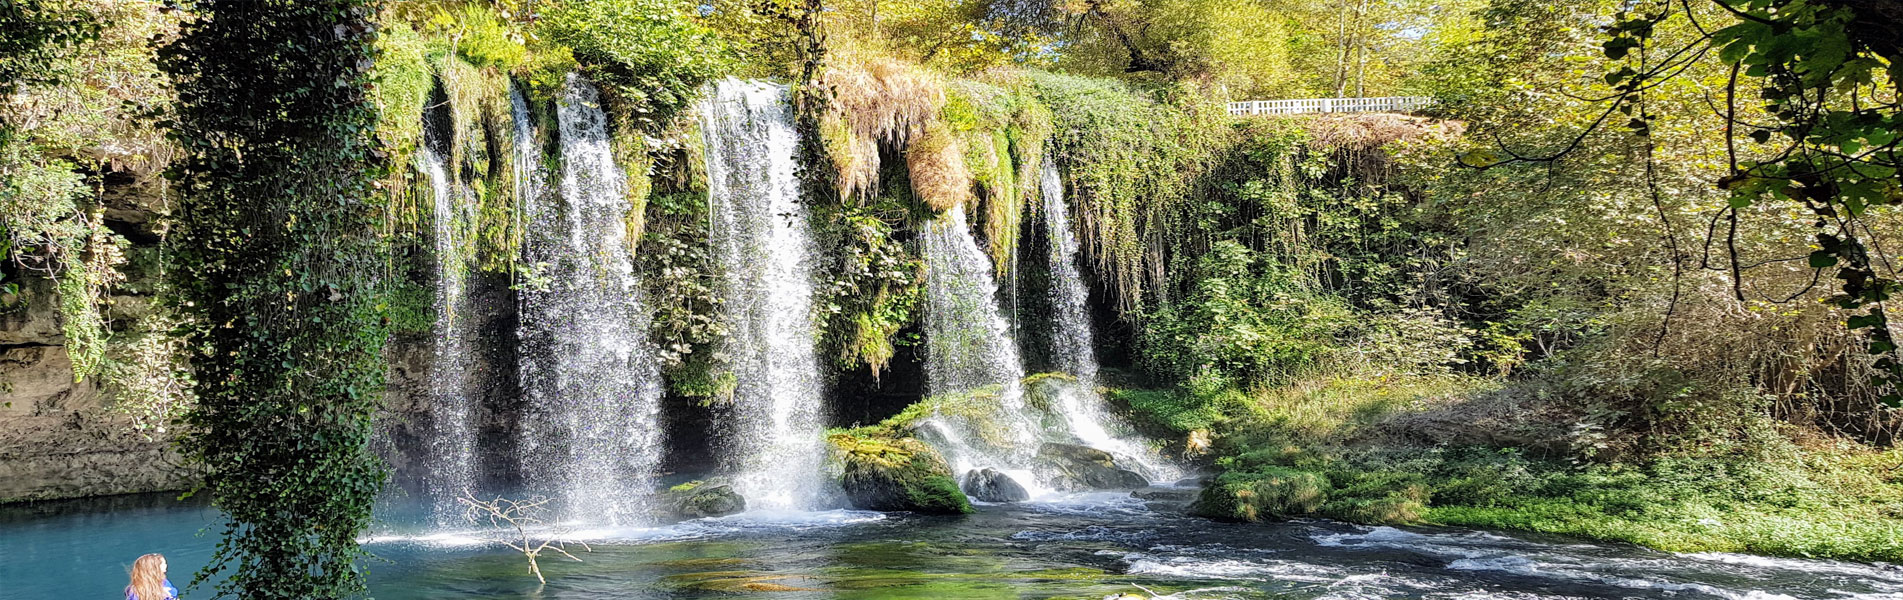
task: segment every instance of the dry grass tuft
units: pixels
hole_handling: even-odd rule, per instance
[[[964,152],[956,135],[943,122],[933,121],[912,142],[905,155],[914,194],[934,211],[945,212],[958,205],[972,203],[972,175],[964,161]]]
[[[872,194],[878,181],[880,146],[901,147],[924,134],[929,124],[936,122],[945,102],[945,82],[939,75],[855,45],[844,44],[834,50],[834,60],[820,77],[820,84],[832,94],[832,102],[821,123],[821,135],[828,153],[839,170],[838,184],[841,197]]]

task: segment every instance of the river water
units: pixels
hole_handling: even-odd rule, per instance
[[[549,584],[539,587],[519,556],[471,531],[410,535],[384,525],[367,539],[370,595],[385,600],[436,598],[720,598],[747,595],[794,599],[957,598],[1102,598],[1119,592],[1201,599],[1346,599],[1369,598],[1476,599],[1608,598],[1745,599],[1903,599],[1903,567],[1727,554],[1669,554],[1628,546],[1452,529],[1367,527],[1319,521],[1260,524],[1219,523],[1187,516],[1173,503],[1149,503],[1118,493],[1096,493],[1014,505],[984,505],[968,517],[928,517],[843,510],[772,514],[752,513],[655,527],[578,530],[569,534],[589,541],[592,551],[576,553],[584,562],[544,558]],[[118,598],[130,561],[143,552],[165,552],[180,587],[208,558],[217,538],[213,509],[162,495],[0,506],[0,598],[11,600]],[[203,585],[183,593],[186,600],[211,597]]]

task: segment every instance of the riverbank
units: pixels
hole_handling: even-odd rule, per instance
[[[1319,378],[1253,393],[1123,390],[1112,393],[1144,427],[1179,439],[1212,438],[1204,459],[1218,474],[1193,511],[1219,520],[1268,521],[1299,517],[1321,517],[1366,524],[1423,524],[1537,532],[1632,543],[1670,552],[1718,552],[1903,562],[1903,451],[1873,449],[1851,441],[1765,420],[1748,420],[1731,431],[1704,432],[1697,444],[1641,454],[1566,406],[1522,385],[1507,386],[1491,379],[1451,377],[1379,379]]]

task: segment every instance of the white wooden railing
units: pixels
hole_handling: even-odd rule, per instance
[[[1232,115],[1253,115],[1319,113],[1386,112],[1404,113],[1416,111],[1426,107],[1431,103],[1431,98],[1416,96],[1399,96],[1395,97],[1360,98],[1333,98],[1247,101],[1228,103],[1228,112]]]

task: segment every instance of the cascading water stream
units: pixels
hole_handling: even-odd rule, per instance
[[[1184,473],[1138,439],[1113,433],[1112,428],[1125,428],[1105,408],[1102,398],[1096,392],[1099,365],[1094,353],[1094,336],[1090,320],[1087,291],[1077,263],[1079,244],[1071,225],[1062,181],[1054,161],[1046,157],[1040,179],[1044,224],[1048,234],[1051,277],[1052,331],[1050,352],[1057,369],[1077,377],[1077,384],[1061,386],[1050,407],[1061,416],[1070,432],[1085,445],[1116,455],[1122,464],[1152,481],[1176,481]]]
[[[561,146],[560,206],[551,205],[534,193],[522,196],[531,220],[525,253],[533,271],[523,294],[524,347],[523,380],[529,403],[520,460],[530,485],[559,499],[571,520],[619,524],[648,521],[649,503],[662,454],[660,415],[662,389],[659,370],[646,336],[647,313],[633,263],[626,225],[630,207],[624,174],[613,160],[607,126],[594,86],[571,73],[556,107]],[[517,152],[527,165],[537,163],[532,147],[521,146],[534,136],[518,135]],[[527,112],[517,103],[518,134],[523,130]]]
[[[786,86],[729,79],[718,83],[711,98],[701,104],[715,253],[725,273],[723,315],[731,329],[727,348],[736,380],[732,434],[725,442],[727,467],[736,474],[735,487],[756,510],[811,510],[819,507],[828,491],[824,470],[822,404],[824,399],[814,345],[812,247],[804,209],[800,204],[796,159],[797,137]]]
[[[963,206],[954,206],[948,213],[925,227],[922,237],[928,272],[926,296],[927,384],[932,396],[942,398],[958,395],[995,396],[995,405],[986,407],[989,418],[941,414],[925,425],[959,476],[973,469],[988,467],[1003,471],[1035,494],[1038,481],[1028,473],[1041,439],[1041,427],[1025,402],[1022,383],[1025,373],[1015,344],[995,299],[997,285],[991,273],[991,263],[971,235]]]
[[[474,363],[470,348],[474,334],[470,326],[465,258],[469,250],[469,205],[451,178],[443,159],[426,140],[416,155],[433,194],[432,229],[435,270],[435,287],[432,353],[428,379],[433,436],[429,442],[429,465],[426,483],[434,520],[441,526],[457,521],[461,511],[457,498],[475,485],[475,461],[474,400],[471,393],[469,373]]]

